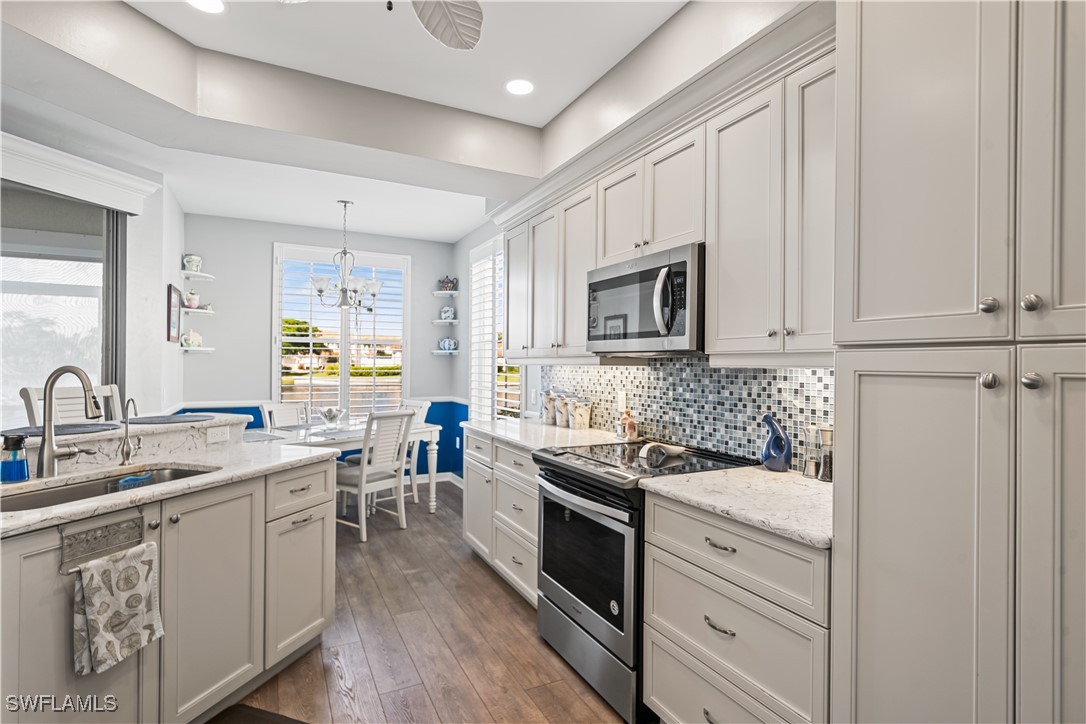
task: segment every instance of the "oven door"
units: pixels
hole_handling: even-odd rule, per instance
[[[584,491],[574,490],[539,475],[540,510],[539,539],[539,589],[542,594],[620,659],[631,667],[635,665],[635,613],[636,513],[611,506],[603,498]]]

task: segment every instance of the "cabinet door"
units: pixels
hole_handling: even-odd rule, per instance
[[[650,253],[704,240],[705,211],[705,126],[700,126],[647,154],[644,163],[645,180],[644,227]]]
[[[463,534],[466,541],[487,561],[491,560],[492,540],[493,533],[492,524],[494,502],[492,471],[470,460],[465,460],[463,496]]]
[[[507,358],[527,357],[529,328],[530,272],[528,234],[528,226],[527,222],[505,234],[505,311],[504,350]]]
[[[1018,249],[1018,296],[1038,295],[1042,305],[1035,311],[1018,311],[1019,338],[1050,338],[1083,337],[1086,333],[1086,208],[1086,66],[1086,4],[1079,2],[1031,2],[1020,3],[1020,72],[1019,189],[1020,219]]]
[[[266,525],[266,587],[265,667],[269,669],[333,623],[335,602],[335,503],[331,501],[282,518]]]
[[[952,721],[957,722],[1010,721],[1013,695],[1012,632],[1014,403],[1013,348],[999,348],[839,352],[836,359],[837,395],[832,576],[831,721],[889,722]],[[979,383],[986,372],[998,376],[998,385],[990,389]]]
[[[616,263],[638,257],[647,238],[644,226],[644,158],[639,158],[597,182],[598,217],[597,222],[598,256],[598,266]]]
[[[107,706],[106,695],[116,696],[116,710],[111,712],[12,712],[5,706],[0,711],[2,722],[158,722],[159,658],[161,640],[154,642],[104,672],[85,676],[76,676],[73,669],[73,608],[75,575],[62,575],[62,536],[56,527],[3,540],[0,573],[0,635],[4,643],[0,651],[0,681],[4,695],[57,695],[56,706],[61,707],[65,694],[86,698],[97,695],[99,706]],[[141,514],[135,510],[127,510],[66,524],[66,531],[76,532],[130,519]],[[158,534],[147,525],[159,518],[160,506],[154,503],[142,507],[145,542],[158,541]]]
[[[556,330],[558,301],[559,227],[557,208],[551,208],[528,221],[530,269],[530,294],[529,357],[550,357],[556,354]]]
[[[782,347],[781,323],[782,319],[782,131],[781,120],[782,88],[778,83],[725,110],[707,123],[708,199],[706,255],[706,352],[750,352],[779,351]]]
[[[1013,3],[996,0],[965,2],[844,2],[837,3],[837,201],[834,333],[836,343],[1010,339],[1013,308],[1011,283],[1013,198],[1014,36]],[[995,299],[998,309],[980,303],[985,298]]]
[[[264,669],[264,478],[202,491],[163,502],[163,530],[162,603],[165,634],[163,641],[163,711],[165,721],[189,721]]]
[[[784,88],[785,167],[784,296],[785,351],[832,350],[835,148],[835,57],[831,54],[787,77]]]
[[[1039,375],[1043,385],[1036,390],[1019,386],[1019,457],[1018,686],[1018,722],[1086,722],[1086,566],[1086,455],[1083,443],[1086,438],[1086,346],[1020,347],[1019,373]]]
[[[563,356],[586,355],[587,327],[587,273],[596,266],[596,194],[594,185],[582,190],[564,201],[559,207],[559,244],[561,252],[561,281],[559,299],[559,320],[558,355]]]

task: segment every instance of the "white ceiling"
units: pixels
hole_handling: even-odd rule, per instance
[[[483,2],[484,19],[481,40],[472,52],[446,49],[423,29],[407,0],[394,0],[394,10],[386,11],[384,0],[361,2],[307,2],[296,4],[226,0],[227,11],[216,16],[203,13],[182,2],[129,2],[131,6],[197,46],[541,128],[683,6],[685,0],[578,2]],[[516,97],[504,91],[506,81],[516,78],[528,79],[536,85],[532,95]]]

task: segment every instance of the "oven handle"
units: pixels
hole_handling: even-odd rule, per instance
[[[670,333],[669,326],[669,320],[665,318],[663,307],[663,293],[665,286],[669,280],[670,268],[665,266],[661,269],[656,281],[653,296],[653,308],[657,329],[662,336],[666,336]]]
[[[580,497],[567,492],[544,480],[541,476],[537,476],[537,482],[547,495],[590,517],[593,512],[629,525],[630,519],[630,514]]]

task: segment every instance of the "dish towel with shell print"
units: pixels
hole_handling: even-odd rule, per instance
[[[76,574],[74,597],[74,667],[76,675],[86,675],[105,671],[163,635],[158,598],[158,559],[156,542],[148,542],[118,553],[80,565]]]

